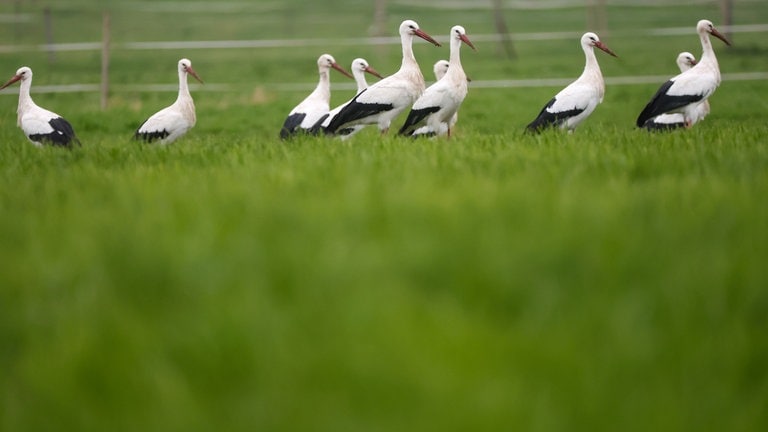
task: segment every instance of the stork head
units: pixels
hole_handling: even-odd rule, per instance
[[[682,73],[690,69],[698,63],[694,55],[689,52],[682,52],[677,56],[676,62]]]
[[[203,83],[203,81],[192,67],[192,62],[188,59],[184,58],[178,61],[178,65],[179,71],[191,75],[201,83]]]
[[[368,73],[377,77],[381,79],[383,77],[380,73],[370,66],[366,60],[362,58],[355,58],[352,63],[352,68],[353,74],[358,71],[362,73]]]
[[[723,34],[722,34],[716,29],[711,21],[704,19],[697,22],[697,32],[702,35],[707,33],[712,35],[723,41],[726,45],[730,46],[731,44]]]
[[[0,90],[1,90],[18,81],[25,81],[32,78],[32,70],[28,67],[24,66],[17,70],[15,75],[9,79],[6,83],[0,86]]]
[[[451,27],[450,38],[455,39],[466,44],[476,51],[476,49],[467,36],[466,31],[463,26],[458,25]]]
[[[441,45],[429,35],[425,32],[421,30],[416,22],[412,20],[406,20],[401,23],[399,30],[401,37],[408,36],[417,36],[439,47]]]
[[[349,73],[346,70],[336,63],[334,57],[329,54],[322,54],[318,59],[317,63],[319,71],[327,71],[332,68],[338,71],[349,78],[353,78],[353,76]]]
[[[614,57],[618,57],[614,52],[603,43],[600,40],[596,33],[588,32],[582,36],[581,41],[582,46],[587,47],[595,47],[605,52]]]
[[[436,79],[439,80],[446,74],[449,66],[449,62],[446,60],[438,60],[434,65],[433,69]]]

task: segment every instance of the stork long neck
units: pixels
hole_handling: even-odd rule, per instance
[[[315,98],[319,98],[327,102],[330,101],[330,70],[327,68],[319,68],[319,80],[317,86],[310,96],[310,97]]]
[[[718,63],[710,40],[708,32],[700,32],[700,39],[702,47],[702,54],[701,59],[699,63],[709,63],[714,64],[715,67],[719,69]]]
[[[414,55],[412,47],[413,35],[409,34],[401,34],[401,40],[403,56],[401,67],[397,74],[403,76],[414,85],[416,97],[420,96],[423,92],[425,88],[425,81]]]
[[[354,69],[353,71],[353,75],[357,86],[357,93],[359,93],[368,87],[367,82],[365,78],[365,72],[358,69]]]
[[[455,70],[456,72],[463,71],[461,64],[460,57],[460,50],[462,42],[460,39],[451,37],[450,45],[449,64],[448,73]]]
[[[187,79],[187,74],[185,70],[179,69],[178,76],[179,74],[179,89],[178,96],[177,100],[191,99],[191,96],[189,90]]]
[[[413,41],[413,36],[410,34],[402,34],[401,37],[402,53],[402,57],[401,70],[412,68],[418,69],[418,65],[415,58],[413,51],[412,45]]]
[[[593,47],[588,45],[584,45],[583,49],[585,56],[585,66],[581,77],[596,77],[602,80],[602,76],[600,68],[597,60],[595,54]]]
[[[180,108],[183,114],[193,126],[196,122],[196,116],[194,102],[190,94],[187,81],[187,72],[181,68],[179,71],[179,93],[175,105]]]
[[[30,94],[31,85],[32,81],[32,77],[28,78],[20,82],[19,97],[18,106],[17,110],[19,126],[21,123],[21,119],[24,113],[36,105],[33,101]]]

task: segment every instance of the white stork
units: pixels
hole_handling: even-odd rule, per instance
[[[450,138],[451,128],[449,123],[458,110],[468,92],[467,77],[460,62],[460,49],[463,42],[474,50],[475,48],[467,36],[464,27],[455,24],[449,34],[450,48],[449,67],[444,76],[428,88],[415,102],[404,124],[399,131],[400,135],[410,136],[420,127],[425,126],[439,134],[444,131]],[[444,125],[443,130],[440,125]]]
[[[33,72],[29,67],[24,66],[18,69],[15,75],[0,87],[1,90],[16,82],[21,80],[17,113],[17,124],[32,143],[37,146],[46,144],[69,147],[74,143],[81,145],[70,123],[59,115],[40,107],[34,103],[30,95]]]
[[[318,58],[317,63],[319,75],[319,81],[313,92],[309,95],[290,112],[283,125],[280,132],[280,138],[284,140],[289,138],[300,132],[309,132],[321,117],[328,114],[330,108],[329,104],[330,100],[330,76],[329,72],[331,68],[335,69],[350,78],[354,77],[336,63],[334,57],[329,54],[323,54]]]
[[[669,114],[662,114],[645,122],[643,128],[650,130],[668,130],[683,127],[685,126],[685,120],[683,114],[679,113],[671,113]],[[697,64],[694,55],[688,52],[682,52],[677,57],[676,62],[681,72],[685,72]],[[692,120],[692,124],[704,119],[710,112],[709,100],[705,100],[698,104],[694,116]]]
[[[441,59],[436,62],[433,66],[433,72],[437,81],[441,79],[447,72],[450,65],[449,61]]]
[[[156,141],[160,144],[168,144],[182,136],[192,128],[196,122],[195,108],[193,100],[190,94],[187,82],[187,74],[191,75],[201,83],[203,82],[194,69],[189,59],[184,58],[178,61],[178,67],[179,89],[176,101],[171,105],[157,112],[142,123],[135,132],[134,139],[149,143]]]
[[[441,46],[438,42],[419,28],[418,24],[411,20],[404,20],[399,27],[403,56],[400,69],[394,74],[374,84],[353,98],[328,125],[327,132],[334,133],[354,125],[362,125],[377,124],[382,134],[387,132],[393,119],[404,110],[412,105],[415,100],[424,92],[425,86],[424,78],[412,50],[413,36],[417,36],[428,41],[436,46]]]
[[[526,126],[529,132],[537,132],[548,127],[559,127],[563,129],[568,129],[570,133],[583,121],[588,117],[603,100],[605,88],[603,77],[594,52],[594,47],[598,48],[612,56],[617,57],[615,53],[604,44],[595,33],[587,32],[582,36],[580,41],[586,60],[583,72],[579,78],[555,95],[543,108],[535,120]]]
[[[447,134],[447,127],[453,128],[458,119],[458,110],[450,119],[447,124],[445,123],[440,124],[440,130],[437,132],[433,131],[429,126],[423,126],[413,132],[412,136],[414,137],[423,135],[430,136],[443,135]],[[449,61],[445,60],[438,60],[433,66],[433,71],[437,82],[445,76],[450,65]],[[467,82],[471,82],[470,76],[467,76]]]
[[[709,38],[710,34],[722,40],[727,46],[731,43],[720,33],[716,30],[711,22],[707,20],[699,20],[696,28],[699,35],[703,51],[700,61],[692,68],[675,76],[662,85],[637,118],[636,125],[640,128],[649,120],[661,114],[670,113],[683,113],[685,127],[690,127],[696,121],[698,105],[709,98],[719,85],[721,80],[719,66]]]
[[[351,64],[351,68],[357,87],[356,95],[368,88],[365,73],[368,73],[377,77],[383,79],[382,75],[372,67],[369,64],[364,58],[355,58]],[[312,133],[317,133],[321,131],[325,131],[331,121],[341,110],[345,106],[352,100],[338,106],[322,117],[316,123],[311,129]],[[342,139],[347,139],[365,126],[356,124],[355,126],[338,131],[337,134],[342,136]]]

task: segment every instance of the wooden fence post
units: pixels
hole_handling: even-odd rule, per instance
[[[104,11],[102,18],[102,41],[101,64],[100,104],[101,109],[102,111],[106,110],[108,104],[109,86],[110,45],[111,31],[110,15],[108,11]]]
[[[13,5],[14,21],[13,19],[14,38],[14,42],[19,43],[22,32],[22,28],[20,23],[21,21],[21,0],[14,0]]]
[[[516,59],[516,53],[513,42],[505,21],[503,5],[501,0],[494,0],[493,5],[494,23],[500,39],[500,43],[502,48],[506,54],[508,59]]]
[[[725,36],[731,41],[733,41],[733,33],[731,27],[733,24],[733,0],[721,0],[721,10],[723,22],[722,24],[726,27]]]
[[[375,0],[374,7],[373,24],[371,30],[373,36],[378,38],[387,35],[388,29],[386,28],[387,14],[387,0]],[[377,57],[385,56],[386,50],[383,44],[376,44]]]
[[[598,33],[599,36],[604,37],[608,35],[608,17],[606,5],[606,0],[589,0],[588,2],[587,21],[588,31]]]
[[[49,7],[44,7],[44,22],[46,45],[47,43],[48,60],[50,64],[55,63],[56,59],[56,54],[52,44],[54,44],[52,17],[51,11]]]

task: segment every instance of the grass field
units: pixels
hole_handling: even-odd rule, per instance
[[[313,85],[315,58],[327,50],[345,65],[361,54],[385,75],[397,69],[399,46],[348,46],[180,51],[115,49],[109,110],[101,112],[96,93],[36,93],[36,85],[98,83],[98,51],[59,52],[53,64],[35,46],[43,42],[38,3],[21,5],[29,19],[0,28],[2,40],[29,50],[0,50],[0,81],[26,63],[36,71],[32,94],[38,104],[67,116],[85,144],[71,151],[30,146],[15,124],[16,95],[0,93],[0,431],[264,430],[373,431],[417,430],[754,431],[768,428],[768,268],[768,110],[768,80],[725,80],[712,99],[712,115],[689,131],[652,135],[633,129],[633,121],[658,84],[609,85],[604,102],[575,134],[523,135],[522,130],[558,88],[470,88],[453,139],[409,141],[367,130],[346,143],[309,137],[283,143],[276,138],[282,120],[308,90],[286,90],[283,84]],[[191,2],[180,18],[166,11],[174,2],[111,2],[116,46],[133,41],[322,38],[346,38],[368,33],[372,11],[367,2]],[[621,58],[598,55],[605,77],[673,75],[678,51],[701,52],[692,28],[702,16],[719,22],[717,4],[693,2],[670,10],[609,1],[609,33],[602,38]],[[503,60],[492,41],[462,52],[465,68],[476,82],[507,79],[574,78],[584,65],[577,39],[516,40],[517,60]],[[166,147],[139,146],[129,138],[144,117],[172,101],[173,93],[120,89],[119,85],[174,83],[176,59],[189,56],[208,86],[226,88],[221,92],[193,87],[199,123],[183,140]],[[391,1],[390,28],[411,17],[437,37],[459,22],[473,35],[493,33],[488,9],[445,10]],[[72,0],[54,5],[56,39],[61,43],[99,41],[101,10],[91,2]],[[510,9],[507,17],[513,33],[585,31],[585,10],[578,6],[543,10]],[[766,33],[734,33],[734,49],[715,44],[723,74],[768,72]],[[759,0],[736,4],[736,24],[767,24],[768,11]],[[425,72],[448,51],[417,43],[415,52]],[[645,36],[646,28],[688,27],[689,35]],[[333,92],[334,104],[350,98],[349,89]],[[0,17],[14,10],[3,2]]]

